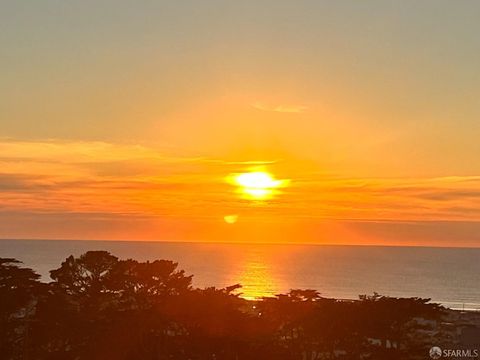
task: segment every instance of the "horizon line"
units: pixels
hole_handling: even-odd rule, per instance
[[[207,241],[201,240],[197,241],[187,240],[147,240],[141,239],[137,240],[119,239],[75,239],[61,238],[63,239],[55,238],[50,239],[44,238],[0,238],[0,241],[73,241],[96,242],[132,242],[153,243],[188,244],[206,244],[229,245],[281,245],[304,246],[335,246],[342,247],[340,246],[349,247],[381,247],[404,248],[431,248],[454,249],[480,249],[480,246],[464,246],[422,245],[380,244],[347,244],[323,243],[271,242],[262,242],[256,243],[252,242],[218,241]]]

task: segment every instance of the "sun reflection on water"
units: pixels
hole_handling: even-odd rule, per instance
[[[270,261],[265,261],[262,255],[256,252],[248,254],[243,265],[236,273],[232,274],[230,283],[234,284],[237,283],[242,285],[242,288],[240,289],[241,295],[244,299],[252,300],[264,297],[271,297],[279,293],[282,287],[278,278],[273,274],[272,270],[269,266]]]

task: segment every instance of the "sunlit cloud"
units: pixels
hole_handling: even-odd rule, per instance
[[[225,213],[225,208],[231,207],[234,214],[245,205],[235,195],[231,196],[230,186],[224,182],[225,174],[238,174],[232,181],[251,192],[250,196],[263,197],[258,193],[276,189],[278,181],[265,176],[249,179],[254,175],[231,171],[247,165],[258,164],[265,166],[277,165],[276,161],[224,161],[219,159],[176,157],[167,155],[156,149],[142,146],[97,142],[35,141],[10,141],[0,142],[1,157],[0,188],[2,192],[1,206],[10,209],[38,209],[46,211],[86,211],[115,212],[169,216],[186,216],[203,217],[205,208],[213,208],[212,217],[217,216],[216,211]],[[269,208],[269,214],[291,218],[382,220],[480,220],[478,205],[480,197],[480,176],[407,179],[352,179],[303,174],[304,179],[297,179]],[[192,210],[192,203],[198,204],[201,211]],[[248,184],[255,179],[257,185]]]
[[[187,231],[194,240],[205,229],[205,239],[214,234],[216,225],[222,230],[221,224],[236,224],[226,228],[234,230],[261,224],[270,224],[276,228],[302,222],[302,229],[315,228],[326,222],[347,223],[349,227],[361,231],[378,231],[403,224],[420,234],[424,228],[416,224],[438,222],[480,222],[480,176],[409,178],[348,178],[319,173],[297,172],[295,162],[268,160],[225,160],[217,158],[173,156],[161,150],[144,146],[101,142],[35,141],[0,141],[0,209],[2,219],[9,219],[10,225],[0,228],[0,237],[15,232],[25,237],[29,233],[47,234],[54,231],[54,225],[69,224],[70,230],[64,228],[60,234],[76,233],[78,225],[90,238],[100,233],[107,238],[106,230],[99,230],[102,222],[117,237],[121,219],[127,218],[137,232],[142,228],[143,237],[153,238],[167,232],[173,238],[183,238]],[[258,207],[257,200],[262,200],[263,205]],[[319,232],[312,230],[313,237]]]

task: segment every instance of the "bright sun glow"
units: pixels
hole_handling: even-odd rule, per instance
[[[231,182],[237,186],[240,193],[246,198],[254,200],[263,200],[271,198],[278,192],[278,188],[286,186],[289,180],[277,180],[270,173],[263,171],[253,171],[251,172],[236,174],[231,177]]]
[[[268,174],[270,173],[257,171],[258,172],[252,172],[240,174],[235,177],[235,182],[240,186],[245,188],[256,189],[264,189],[275,188],[280,186],[281,182],[280,180],[274,180],[272,175]]]

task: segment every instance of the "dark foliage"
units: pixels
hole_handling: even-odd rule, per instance
[[[0,259],[0,355],[2,359],[74,360],[89,359],[155,360],[172,359],[185,360],[222,359],[226,360],[355,359],[394,359],[425,358],[427,344],[421,341],[420,329],[424,332],[429,330],[418,319],[435,324],[442,316],[443,309],[425,299],[414,298],[402,299],[379,296],[361,296],[358,301],[342,301],[324,298],[315,290],[292,290],[288,293],[253,302],[242,299],[238,294],[239,285],[220,289],[214,288],[196,289],[191,286],[192,277],[177,269],[177,263],[165,260],[142,262],[131,260],[121,260],[105,251],[90,251],[77,258],[70,256],[56,269],[51,271],[52,282],[48,284],[39,282],[39,277],[33,270],[20,267],[20,263],[14,259]]]

